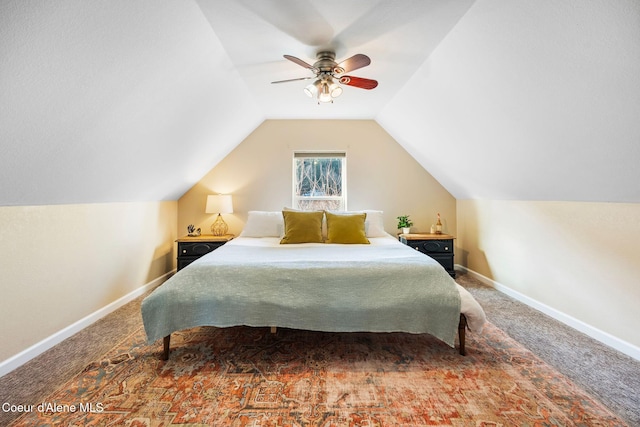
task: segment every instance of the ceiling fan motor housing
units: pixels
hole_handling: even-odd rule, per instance
[[[314,64],[313,67],[317,69],[320,73],[332,75],[336,77],[342,74],[346,71],[335,62],[335,52],[329,51],[322,51],[317,53],[317,60]]]

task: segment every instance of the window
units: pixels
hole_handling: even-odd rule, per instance
[[[346,210],[346,154],[338,152],[295,152],[293,160],[293,207],[302,210]]]

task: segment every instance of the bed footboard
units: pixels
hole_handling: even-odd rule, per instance
[[[465,333],[467,325],[467,320],[464,314],[460,314],[460,319],[458,327],[459,347],[459,354],[464,356],[466,355],[465,342]],[[170,349],[170,337],[172,336],[168,335],[163,338],[163,350],[161,358],[165,361],[169,359]],[[271,326],[271,333],[276,333],[276,328]]]

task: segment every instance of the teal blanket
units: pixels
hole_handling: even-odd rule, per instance
[[[276,239],[262,239],[239,238],[204,256],[180,271],[152,292],[142,303],[142,315],[148,341],[152,342],[176,331],[199,326],[225,327],[243,325],[260,327],[271,326],[334,332],[354,332],[359,331],[429,333],[453,347],[459,321],[461,300],[455,282],[436,261],[392,239],[382,238],[380,245],[372,238],[372,245],[309,244],[279,245]]]

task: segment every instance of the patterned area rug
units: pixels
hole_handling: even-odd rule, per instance
[[[142,426],[266,426],[273,427],[316,426],[320,427],[357,426],[624,426],[624,422],[490,323],[481,335],[467,334],[467,357],[427,335],[354,333],[346,334],[326,333],[281,329],[274,335],[264,328],[197,328],[172,335],[172,353],[169,361],[160,361],[161,343],[147,346],[142,328],[131,335],[100,360],[89,365],[45,401],[23,409],[25,413],[11,426],[105,426],[109,425]]]

